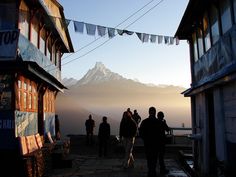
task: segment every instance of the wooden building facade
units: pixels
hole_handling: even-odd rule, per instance
[[[17,137],[31,135],[38,133],[43,136],[49,130],[53,136],[55,133],[55,101],[57,93],[65,88],[61,82],[61,58],[64,53],[74,52],[70,37],[68,32],[66,20],[63,11],[63,7],[55,0],[2,0],[0,3],[0,150],[1,154],[7,152],[17,150]]]
[[[222,174],[229,176],[236,172],[236,103],[236,0],[190,0],[180,24],[175,35],[180,39],[189,41],[191,72],[191,78],[192,80],[191,87],[183,93],[186,96],[191,97],[192,121],[193,134],[194,166],[195,171],[201,176],[219,176]]]

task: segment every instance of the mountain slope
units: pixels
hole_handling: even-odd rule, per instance
[[[124,79],[123,77],[118,74],[112,72],[104,66],[101,62],[97,62],[94,68],[89,70],[85,76],[77,82],[77,85],[81,85],[90,84],[99,83],[109,81],[113,81],[117,80]]]
[[[170,126],[181,126],[183,122],[186,126],[190,126],[190,106],[189,99],[180,94],[185,88],[174,86],[150,86],[128,79],[124,78],[118,74],[112,72],[100,63],[96,63],[95,67],[89,70],[84,77],[75,84],[69,87],[63,94],[59,93],[58,95],[57,104],[58,112],[64,115],[63,117],[68,120],[67,124],[71,124],[71,127],[74,127],[73,121],[83,125],[77,129],[71,128],[67,130],[73,132],[78,132],[79,129],[84,131],[84,125],[85,117],[87,118],[89,114],[99,115],[99,120],[103,116],[107,116],[112,125],[111,124],[112,134],[118,134],[119,124],[122,114],[128,107],[132,110],[137,109],[143,119],[148,116],[148,108],[151,106],[155,106],[158,111],[162,110],[165,114],[168,122]],[[86,110],[86,112],[81,113],[81,109]],[[73,111],[67,112],[72,109],[73,107]]]

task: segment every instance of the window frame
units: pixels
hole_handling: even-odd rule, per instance
[[[35,82],[22,76],[19,76],[17,80],[17,92],[18,108],[20,111],[27,112],[37,112],[38,110],[38,101],[37,86]]]
[[[55,96],[54,92],[48,89],[47,89],[44,94],[43,98],[44,112],[49,112],[54,113],[55,111]]]
[[[20,33],[26,37],[28,39],[29,39],[30,33],[30,15],[28,6],[23,2],[25,1],[21,1],[21,3],[19,9],[19,15],[18,24],[20,31]],[[21,21],[25,20],[24,21],[24,22]]]
[[[34,15],[31,20],[31,24],[30,27],[31,25],[30,35],[30,37],[31,35],[30,40],[32,43],[33,44],[39,49],[39,22],[35,15]]]
[[[40,30],[40,31],[39,35],[40,33],[39,39],[39,49],[45,56],[46,54],[46,43],[47,37],[46,36],[47,32],[45,28],[43,26]]]
[[[225,0],[223,1],[219,1],[219,5],[220,9],[219,7],[220,13],[219,12],[220,16],[221,24],[221,28],[222,34],[228,33],[226,32],[229,31],[231,28],[233,24],[232,16],[231,7],[231,1],[229,0]],[[222,8],[223,6],[222,5],[227,3],[228,2],[228,8],[224,8],[225,11],[224,12]],[[227,17],[223,16],[225,15],[228,14],[228,16]],[[229,25],[226,25],[226,23],[227,21],[227,24],[230,23]],[[225,6],[224,7],[227,7],[227,5]],[[225,20],[226,19],[228,20]]]
[[[203,33],[204,47],[206,53],[212,46],[211,31],[210,27],[210,23],[208,11],[207,10],[204,14],[202,19]]]
[[[211,18],[209,18],[211,34],[212,44],[213,45],[217,43],[217,41],[219,41],[221,35],[220,28],[220,21],[219,12],[218,8],[214,5],[212,5],[209,10],[210,14],[209,17]],[[214,14],[211,14],[214,12],[211,10],[215,10],[216,13]],[[214,31],[217,31],[217,33],[214,33]],[[213,17],[215,18],[214,19],[217,19],[215,20],[213,20]],[[215,29],[217,30],[212,30]],[[214,25],[213,23],[214,21]],[[216,16],[214,16],[213,15],[214,15]]]
[[[195,30],[192,34],[192,42],[193,46],[192,44],[193,48],[193,61],[196,62],[199,60],[198,48],[197,37],[196,31]]]

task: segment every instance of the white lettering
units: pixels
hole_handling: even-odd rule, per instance
[[[13,120],[0,120],[0,129],[13,129],[14,127],[14,125]]]
[[[17,40],[18,36],[18,31],[2,31],[4,32],[0,32],[0,45],[6,45],[11,44],[15,41]]]
[[[3,30],[5,31],[0,31],[0,58],[4,58],[6,59],[8,58],[15,59],[16,54],[17,46],[19,35],[19,30]]]

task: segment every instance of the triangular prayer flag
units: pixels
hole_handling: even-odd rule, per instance
[[[165,44],[169,44],[169,36],[164,36],[164,40]]]
[[[176,45],[179,45],[179,41],[178,37],[174,38],[176,39]]]
[[[132,35],[134,32],[126,30],[123,30],[117,29],[117,33],[120,35],[127,34],[128,35]]]
[[[68,26],[71,20],[67,19],[65,19],[59,18],[60,21],[63,28],[66,29],[67,29]],[[56,19],[55,18],[55,20],[56,20]]]
[[[93,35],[94,36],[96,32],[96,26],[92,24],[85,23],[88,36],[89,35]]]
[[[170,45],[173,45],[174,43],[174,37],[170,37]]]
[[[97,25],[99,26],[97,26],[98,35],[101,36],[105,36],[106,32],[106,27],[102,26]]]
[[[64,22],[66,23],[64,23],[66,26],[67,28],[69,25],[71,20],[67,19],[63,19],[66,20]]]
[[[128,35],[132,35],[134,32],[126,30],[123,30],[123,34],[124,33]]]
[[[161,44],[163,40],[163,36],[158,35],[158,44]]]
[[[143,42],[143,33],[140,33],[136,32],[136,34],[141,41]]]
[[[155,35],[151,35],[150,40],[152,43],[156,43],[156,40],[157,36]]]
[[[124,30],[117,29],[117,33],[120,35],[123,35],[124,34]]]
[[[84,22],[82,22],[74,21],[74,28],[75,32],[83,33],[84,27]]]
[[[108,34],[109,38],[113,38],[115,35],[115,29],[113,28],[108,28]]]
[[[143,42],[148,42],[149,40],[149,34],[143,33]]]

